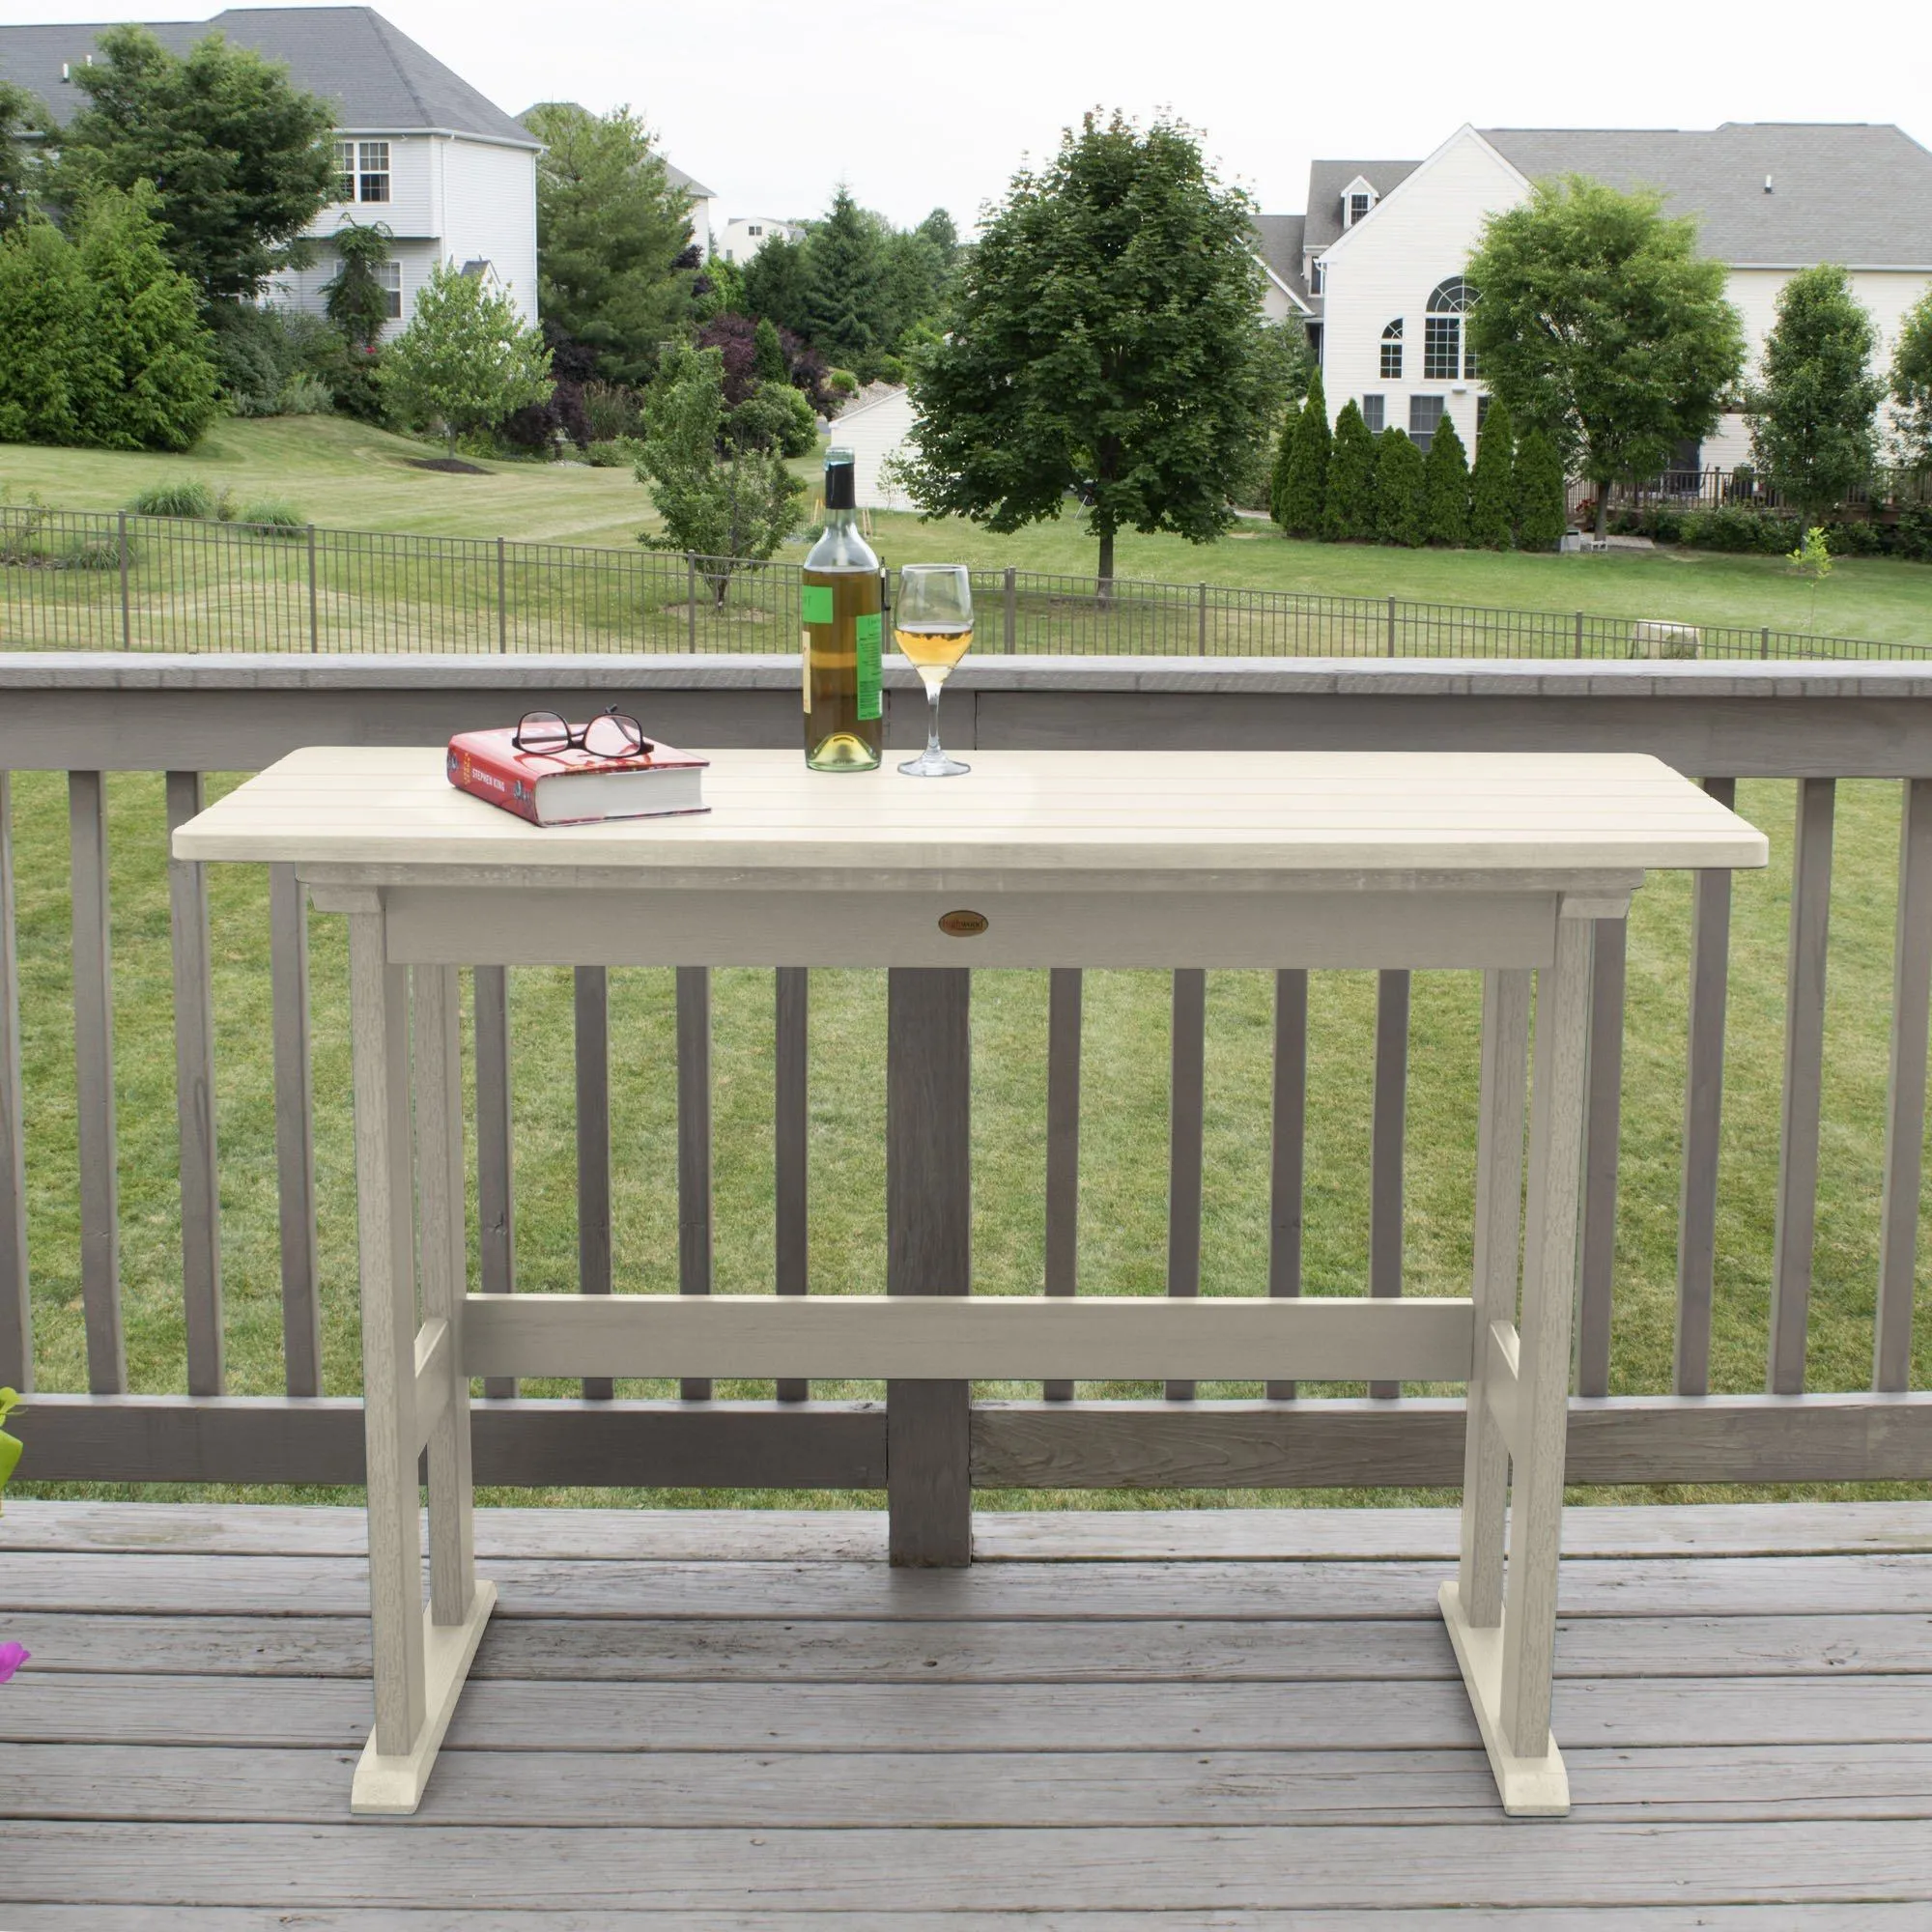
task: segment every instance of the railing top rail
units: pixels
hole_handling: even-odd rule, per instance
[[[1036,690],[1195,694],[1287,694],[1448,697],[1932,699],[1932,668],[1915,660],[1864,661],[1610,660],[1216,657],[1050,654],[1009,657],[993,654],[961,662],[950,688],[998,693]],[[0,690],[266,692],[510,688],[610,690],[796,690],[796,653],[549,654],[346,653],[282,657],[245,653],[0,652]],[[916,674],[888,664],[889,686],[917,689]]]

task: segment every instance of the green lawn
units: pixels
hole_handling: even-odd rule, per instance
[[[1850,781],[1840,786],[1810,1386],[1852,1390],[1869,1382],[1899,794],[1896,784]],[[110,777],[123,1251],[129,1367],[138,1390],[184,1390],[163,799],[157,776]],[[1777,1142],[1792,785],[1758,781],[1740,785],[1740,810],[1773,836],[1773,867],[1736,883],[1713,1382],[1721,1391],[1762,1388]],[[58,774],[14,779],[32,1258],[43,1388],[85,1388],[75,1169],[66,804]],[[1613,1384],[1618,1392],[1663,1391],[1669,1383],[1685,1034],[1689,887],[1683,876],[1653,881],[1633,912]],[[229,1362],[235,1393],[273,1393],[281,1379],[265,882],[255,867],[211,867]],[[1093,1293],[1158,1293],[1164,1278],[1168,980],[1160,974],[1114,972],[1090,976],[1085,1046],[1081,1283]],[[884,1286],[884,982],[877,973],[821,972],[812,976],[811,1249],[815,1292],[869,1293]],[[1043,1233],[1045,975],[987,971],[975,975],[976,1257],[982,1292],[1037,1292]],[[1408,1287],[1415,1293],[1464,1293],[1468,1264],[1479,987],[1472,974],[1416,976],[1409,1143]],[[1204,1271],[1211,1291],[1258,1294],[1265,1285],[1271,985],[1266,975],[1226,971],[1209,976]],[[1355,1292],[1365,1272],[1374,977],[1335,971],[1314,975],[1306,1248],[1309,1292]],[[676,1227],[670,975],[641,970],[612,974],[615,1266],[626,1289],[675,1289]],[[569,974],[529,969],[513,976],[519,1268],[528,1289],[568,1290],[575,1274]],[[771,976],[729,970],[716,980],[717,1225],[720,1289],[760,1291],[771,1283]],[[353,1391],[357,1374],[344,949],[340,920],[313,920],[317,1132],[328,1390]],[[1172,1505],[1225,1497],[1038,1493],[987,1499],[1021,1506]],[[1932,1386],[1932,1319],[1918,1324],[1915,1386]],[[635,1501],[780,1501],[780,1497],[638,1493]],[[1400,1500],[1347,1492],[1304,1500]],[[32,1474],[32,1411],[19,1420]],[[1861,1492],[1932,1495],[1925,1485]]]
[[[1932,567],[1885,559],[1844,559],[1816,590],[1779,558],[1661,551],[1568,556],[1399,550],[1290,542],[1269,526],[1249,523],[1216,544],[1199,547],[1172,537],[1121,537],[1117,566],[1123,577],[1349,596],[1395,596],[1428,602],[1761,627],[1932,646]],[[630,547],[650,517],[647,496],[626,469],[597,470],[579,465],[484,464],[485,475],[454,475],[414,467],[433,448],[336,417],[222,421],[188,457],[0,445],[0,482],[17,502],[33,493],[54,507],[117,509],[147,483],[190,473],[245,499],[270,495],[293,500],[317,524],[337,527]],[[879,514],[876,545],[891,563],[948,560],[1091,577],[1096,549],[1075,511],[1060,521],[999,536],[963,522]]]

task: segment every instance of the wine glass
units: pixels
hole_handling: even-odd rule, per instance
[[[948,755],[941,747],[938,729],[939,703],[945,679],[972,644],[974,618],[969,569],[955,565],[907,565],[900,570],[893,621],[895,645],[918,671],[926,689],[929,705],[929,735],[923,753],[897,766],[901,774],[922,777],[948,777],[969,773],[970,766]]]

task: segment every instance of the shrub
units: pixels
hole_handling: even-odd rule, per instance
[[[842,368],[833,367],[826,371],[826,384],[837,396],[848,398],[856,393],[860,385],[856,373]]]
[[[582,452],[582,459],[588,467],[602,469],[634,467],[638,453],[638,444],[635,439],[611,439],[592,441]]]
[[[296,369],[296,355],[278,312],[237,299],[213,302],[206,311],[211,329],[213,361],[222,396],[233,413],[245,416],[270,416],[281,413],[281,398]]]
[[[309,521],[302,510],[284,499],[271,497],[253,500],[241,509],[236,518],[237,522],[276,535],[291,535],[303,533]]]
[[[91,296],[75,248],[52,223],[30,216],[0,237],[0,442],[68,443],[79,439],[81,393],[88,384],[87,346],[91,318]]]
[[[1552,442],[1541,430],[1533,429],[1520,441],[1513,469],[1514,522],[1518,546],[1523,550],[1547,552],[1556,550],[1569,523],[1565,496],[1565,477],[1562,460]]]
[[[816,445],[817,422],[808,400],[787,383],[765,383],[731,412],[725,425],[728,438],[740,448],[777,449],[784,458],[808,456]]]
[[[1289,477],[1293,460],[1293,451],[1302,424],[1302,411],[1294,408],[1286,414],[1277,436],[1275,459],[1270,473],[1268,489],[1268,508],[1271,521],[1285,528]]]
[[[335,407],[334,393],[323,378],[305,369],[299,369],[284,384],[275,413],[282,415],[319,415],[332,412]]]
[[[1721,553],[1786,554],[1803,541],[1804,531],[1798,520],[1735,505],[1725,505],[1714,508],[1702,508],[1683,514],[1680,540],[1688,547]]]
[[[1508,412],[1499,398],[1492,398],[1479,433],[1477,454],[1472,473],[1468,542],[1477,547],[1492,550],[1509,550],[1514,540],[1511,496],[1515,446],[1513,424]]]
[[[209,520],[215,516],[215,497],[207,485],[195,479],[184,478],[154,485],[138,493],[127,506],[129,512],[143,516]]]
[[[1329,461],[1321,534],[1328,541],[1369,541],[1375,531],[1375,484],[1377,445],[1356,402],[1351,398],[1343,408],[1336,422]]]
[[[636,391],[624,385],[592,380],[582,385],[582,406],[590,447],[636,436],[641,427],[639,400]]]
[[[1464,449],[1452,418],[1445,413],[1435,431],[1424,463],[1424,524],[1427,540],[1434,545],[1458,548],[1466,546],[1468,540],[1470,479]]]
[[[85,540],[73,546],[59,560],[60,566],[71,570],[87,571],[118,571],[122,562],[123,547],[117,538]],[[136,545],[129,539],[126,546],[128,561],[132,562],[137,554]]]
[[[1892,554],[1913,560],[1932,562],[1932,504],[1916,504],[1901,507],[1892,533]]]
[[[1418,548],[1425,540],[1424,508],[1425,464],[1423,454],[1403,430],[1397,428],[1384,431],[1377,450],[1375,533],[1379,542]]]

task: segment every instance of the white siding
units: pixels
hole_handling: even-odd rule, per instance
[[[835,419],[830,432],[831,444],[853,450],[856,498],[860,507],[892,510],[912,510],[915,506],[904,491],[886,482],[881,474],[887,460],[900,451],[907,441],[915,415],[908,391],[900,390]]]
[[[528,151],[457,138],[444,142],[443,172],[444,229],[440,238],[440,256],[459,265],[475,258],[492,263],[498,282],[527,321],[537,320],[537,267],[534,156]]]

